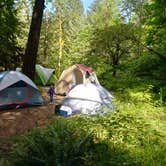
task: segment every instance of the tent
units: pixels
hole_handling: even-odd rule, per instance
[[[56,81],[57,79],[54,73],[55,71],[55,69],[46,68],[38,64],[36,64],[35,69],[36,70],[35,74],[35,78],[34,82],[38,85],[48,85]],[[17,66],[16,71],[20,71],[21,73],[22,69],[18,67]]]
[[[20,72],[18,71],[7,71],[3,72],[0,72],[0,110],[7,109],[7,108],[22,107],[30,105],[41,105],[43,104],[43,100],[35,84],[26,76]]]
[[[63,94],[67,94],[72,87],[77,85],[80,84],[91,82],[95,83],[95,84],[99,85],[99,82],[93,69],[83,64],[76,64],[72,66],[71,66],[63,71],[58,81],[57,80],[56,89],[56,94],[62,95]]]
[[[50,82],[55,82],[56,78],[54,74],[55,69],[54,71],[54,69],[46,68],[38,64],[34,67],[36,68],[35,83],[39,85],[46,85],[52,83]]]
[[[84,83],[86,84],[81,84],[74,87],[68,94],[65,98],[63,102],[62,101],[62,105],[60,108],[60,113],[67,116],[73,114],[79,113],[84,114],[94,115],[99,114],[104,114],[108,112],[108,110],[113,110],[113,108],[112,101],[113,97],[105,88],[100,85],[96,85],[91,83]]]

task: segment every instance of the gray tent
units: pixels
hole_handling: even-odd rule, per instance
[[[2,110],[8,108],[12,108],[18,106],[22,107],[31,105],[41,105],[43,104],[43,100],[35,84],[26,76],[20,72],[16,71],[7,71],[3,72],[0,72],[0,110]]]

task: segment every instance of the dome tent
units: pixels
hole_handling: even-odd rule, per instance
[[[63,71],[59,79],[56,84],[56,94],[57,102],[60,103],[61,103],[64,97],[61,97],[67,94],[71,88],[77,85],[86,83],[91,82],[95,83],[95,84],[99,85],[99,82],[95,73],[92,68],[89,67],[83,64],[76,64],[74,65],[69,67]]]
[[[41,105],[43,104],[43,100],[35,84],[26,76],[20,72],[16,71],[7,71],[3,72],[0,72],[0,110],[11,108],[15,108],[16,106],[25,107],[23,106],[34,105]]]
[[[107,113],[101,111],[103,107],[107,107],[113,109],[112,102],[112,96],[105,88],[100,85],[96,85],[91,83],[84,83],[86,84],[81,84],[74,87],[68,94],[62,103],[62,105],[60,109],[60,111],[63,115],[64,112],[68,115],[77,113],[93,115]]]

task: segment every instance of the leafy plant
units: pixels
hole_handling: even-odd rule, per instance
[[[93,145],[92,142],[93,137],[91,133],[86,133],[79,128],[78,129],[75,125],[74,127],[71,122],[66,122],[62,119],[60,119],[50,124],[47,128],[42,130],[40,129],[35,130],[32,132],[26,135],[21,136],[15,145],[15,147],[11,154],[11,157],[13,165],[22,166],[22,165],[27,166],[31,165],[32,166],[47,166],[64,165],[69,166],[74,164],[78,165],[82,165],[84,161],[82,157],[87,150]]]

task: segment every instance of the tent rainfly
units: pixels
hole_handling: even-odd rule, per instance
[[[7,71],[3,72],[0,72],[0,110],[2,110],[10,108],[29,106],[38,105],[42,105],[43,103],[43,99],[40,94],[37,87],[36,86],[28,77],[20,72],[16,71]]]

